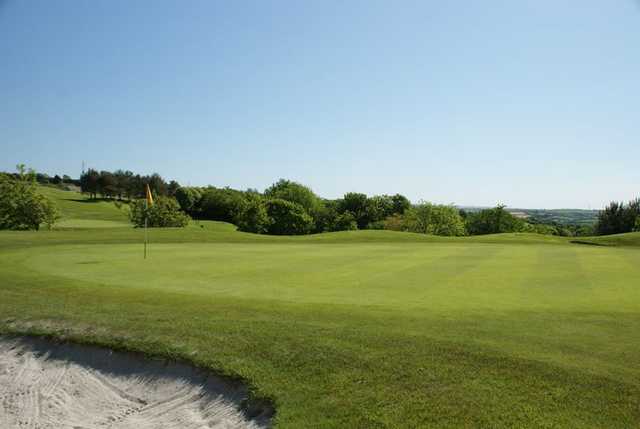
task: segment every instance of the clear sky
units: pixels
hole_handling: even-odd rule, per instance
[[[281,177],[306,183],[322,197],[335,198],[350,190],[372,194],[401,192],[411,199],[465,205],[491,205],[501,202],[516,208],[599,208],[611,200],[628,200],[640,194],[640,2],[632,0],[325,1],[157,1],[70,1],[0,0],[0,170],[11,170],[20,162],[43,172],[79,176],[83,160],[94,169],[128,169],[142,173],[157,172],[182,184],[264,188]]]

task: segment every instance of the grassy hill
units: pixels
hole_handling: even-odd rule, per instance
[[[56,226],[58,228],[98,228],[130,226],[127,215],[127,209],[126,204],[119,209],[114,202],[100,199],[94,200],[83,194],[76,192],[63,190],[58,188],[46,186],[39,186],[39,192],[55,201],[61,213],[62,218]]]
[[[626,428],[640,426],[640,286],[640,233],[586,239],[606,246],[587,246],[559,237],[519,234],[450,238],[386,231],[354,231],[294,237],[270,237],[237,232],[231,224],[205,222],[182,229],[151,229],[150,259],[142,260],[142,232],[127,225],[126,213],[107,202],[86,202],[76,194],[52,190],[70,224],[68,229],[33,232],[0,232],[0,332],[45,334],[187,360],[247,380],[256,396],[272,400],[277,408],[276,427],[368,428],[375,427],[589,427]],[[98,229],[77,222],[109,222]]]

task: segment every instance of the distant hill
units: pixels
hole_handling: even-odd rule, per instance
[[[509,208],[505,209],[514,215],[514,216],[525,219],[533,223],[588,226],[593,225],[596,223],[599,210],[573,209],[533,209]],[[483,209],[486,207],[459,207],[469,212],[475,212]]]

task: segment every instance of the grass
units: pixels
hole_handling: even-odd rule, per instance
[[[56,227],[65,228],[98,228],[118,226],[129,226],[126,203],[120,209],[111,201],[100,199],[94,200],[83,194],[76,192],[59,189],[54,187],[40,186],[39,189],[41,193],[55,201],[61,212],[62,218],[60,224]]]
[[[0,233],[0,332],[47,334],[186,360],[248,381],[257,397],[269,398],[277,405],[276,426],[281,428],[324,427],[588,427],[627,428],[640,426],[640,249],[640,233],[608,239],[607,246],[581,246],[563,238],[516,234],[455,239],[382,231],[345,232],[301,237],[268,237],[236,232],[230,224],[205,222],[182,229],[151,230],[150,259],[142,261],[141,231],[122,227]],[[91,220],[92,205],[69,206],[76,219]]]

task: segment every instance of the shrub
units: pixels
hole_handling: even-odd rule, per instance
[[[177,202],[174,198],[158,196],[154,200],[154,204],[149,207],[146,206],[146,201],[142,199],[134,201],[130,207],[130,219],[135,227],[144,227],[146,218],[148,227],[184,227],[189,224],[190,218],[188,215],[181,211]]]
[[[438,205],[424,202],[406,211],[404,217],[403,229],[408,231],[420,233],[444,236],[461,236],[466,234],[465,225],[463,220],[458,210],[454,206]]]
[[[267,228],[267,233],[275,235],[295,235],[308,234],[313,230],[314,224],[312,217],[308,215],[301,205],[281,199],[269,199],[264,202],[266,211],[268,216],[272,221]]]
[[[31,170],[25,172],[25,167],[21,165],[17,167],[19,172],[14,178],[0,173],[0,229],[25,230],[38,230],[43,223],[50,229],[60,216],[55,204],[49,199],[38,192],[35,172]]]
[[[264,201],[259,198],[252,198],[245,206],[242,212],[236,216],[235,223],[240,231],[256,233],[260,234],[268,232],[273,223],[273,219],[269,217]]]
[[[200,202],[200,208],[202,217],[206,219],[229,222],[233,222],[236,217],[243,211],[247,201],[243,192],[228,188],[221,189],[212,187],[204,190]]]
[[[358,230],[358,228],[356,220],[354,215],[349,211],[347,211],[337,216],[333,225],[332,231]]]
[[[467,216],[467,229],[469,234],[474,235],[492,234],[496,233],[517,232],[525,230],[525,222],[517,218],[505,210],[505,206],[500,205],[494,208],[482,210],[476,213],[469,213]]]
[[[404,231],[404,219],[402,215],[398,214],[393,215],[389,216],[385,219],[384,224],[384,229],[388,230],[397,231]]]

